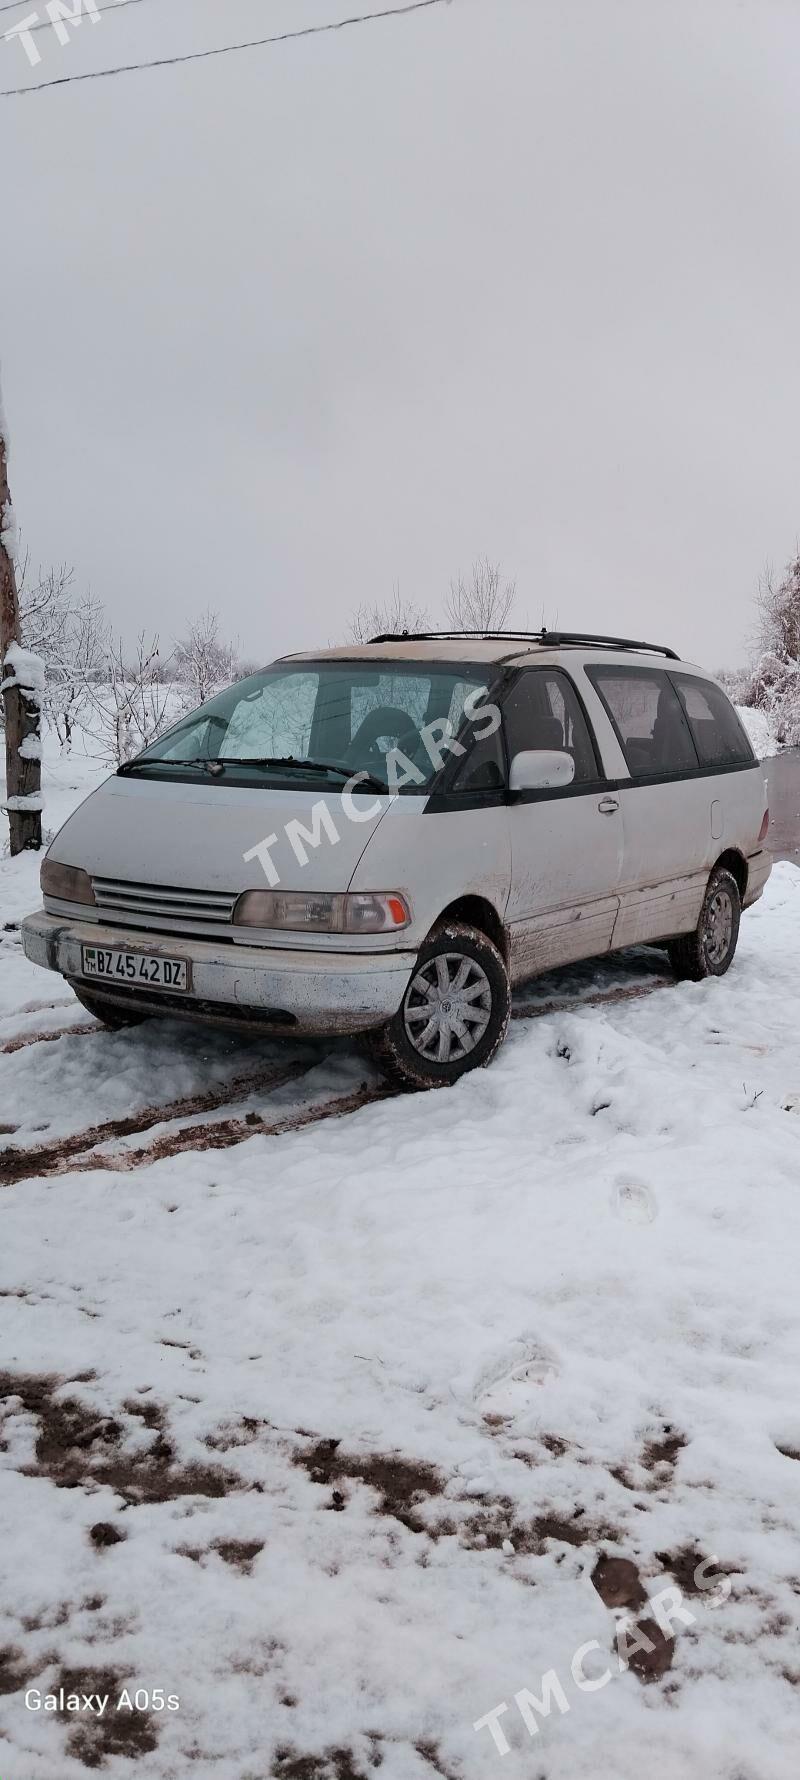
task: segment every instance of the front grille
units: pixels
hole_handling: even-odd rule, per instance
[[[237,893],[232,893],[154,885],[95,877],[92,884],[97,909],[106,920],[176,931],[218,930],[219,926],[231,924]]]

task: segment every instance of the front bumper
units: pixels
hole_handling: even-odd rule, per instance
[[[353,1033],[381,1025],[398,1010],[416,963],[416,954],[408,952],[356,954],[227,945],[69,919],[40,910],[24,919],[21,930],[24,953],[33,962],[53,970],[111,1003],[150,1013],[172,1014],[301,1034]],[[83,944],[189,960],[193,992],[184,995],[104,983],[82,976],[81,948]]]

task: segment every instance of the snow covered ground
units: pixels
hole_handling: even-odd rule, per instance
[[[723,981],[673,986],[654,952],[560,974],[526,996],[496,1064],[447,1093],[376,1100],[337,1120],[149,1160],[135,1146],[198,1119],[210,1132],[232,1114],[273,1119],[377,1083],[352,1046],[280,1048],[164,1022],[114,1035],[94,1029],[62,984],[25,963],[12,926],[0,944],[0,1116],[7,1184],[0,1187],[0,1766],[1,1780],[69,1780],[93,1767],[125,1780],[372,1780],[638,1780],[649,1767],[665,1780],[796,1780],[800,1713],[798,1182],[800,1175],[800,873],[784,863],[743,925],[737,963]],[[650,1620],[644,1599],[677,1580],[692,1623],[674,1621],[675,1648],[657,1644],[653,1679],[618,1665],[619,1599]],[[3,923],[35,904],[35,860],[0,861]],[[80,796],[88,768],[49,764],[47,824]],[[539,1695],[550,1670],[564,1689],[532,1740],[514,1695]],[[106,1120],[110,1127],[85,1167],[77,1134]],[[144,1107],[152,1110],[145,1140],[111,1127]],[[110,1696],[105,1713],[67,1710],[71,1693]],[[479,1720],[501,1705],[506,1755]],[[724,1585],[698,1591],[696,1566],[710,1558]],[[629,1559],[635,1570],[596,1571],[602,1553]],[[36,1700],[64,1688],[62,1710],[35,1710]],[[124,1687],[143,1709],[114,1709]]]

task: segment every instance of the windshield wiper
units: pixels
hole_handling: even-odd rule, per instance
[[[389,789],[388,785],[366,770],[344,766],[339,763],[324,762],[312,759],[290,757],[249,757],[239,758],[230,756],[219,764],[234,767],[243,766],[288,767],[317,772],[330,772],[339,774],[346,780],[358,775],[359,783],[385,795]]]
[[[170,760],[165,758],[137,759],[123,763],[117,770],[117,775],[121,776],[150,767],[182,767],[202,769],[214,776],[218,776],[224,769],[224,764],[211,757],[194,757],[184,760]]]

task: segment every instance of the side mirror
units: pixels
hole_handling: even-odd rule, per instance
[[[575,766],[572,756],[565,752],[552,750],[525,750],[517,753],[511,761],[509,779],[510,791],[515,792],[562,788],[570,784],[574,780]]]

